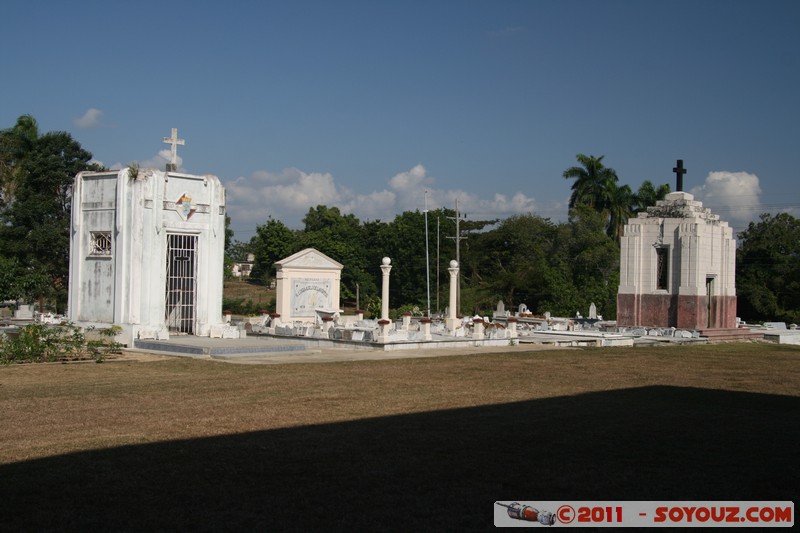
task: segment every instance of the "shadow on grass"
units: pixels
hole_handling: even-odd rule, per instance
[[[80,453],[0,466],[0,530],[22,530],[307,529],[485,529],[492,526],[494,500],[787,500],[798,493],[797,445],[800,435],[796,417],[800,409],[800,398],[674,387],[647,387],[548,399],[189,440],[138,445]]]

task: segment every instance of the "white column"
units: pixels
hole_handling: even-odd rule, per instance
[[[450,275],[449,310],[449,314],[446,320],[446,327],[451,333],[454,332],[460,321],[457,317],[457,312],[456,308],[457,304],[457,292],[458,284],[459,266],[457,261],[451,259],[448,271]]]
[[[385,256],[382,260],[381,271],[382,269],[382,279],[381,320],[389,320],[389,280],[391,268],[391,259]]]

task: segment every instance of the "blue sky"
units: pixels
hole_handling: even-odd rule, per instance
[[[397,212],[424,208],[426,188],[429,207],[452,206],[457,196],[469,218],[488,218],[530,212],[563,221],[571,183],[560,176],[579,153],[598,155],[635,189],[645,180],[674,185],[673,165],[681,157],[688,169],[683,186],[740,231],[762,211],[800,213],[797,155],[800,145],[800,2],[764,0],[618,1],[269,1],[51,2],[47,4],[9,0],[2,9],[0,60],[0,127],[11,127],[19,114],[33,114],[43,131],[67,130],[109,168],[135,162],[164,168],[163,138],[176,126],[187,145],[178,148],[182,171],[217,175],[225,183],[236,239],[247,240],[269,215],[296,228],[311,205],[325,204],[370,220],[391,220]]]

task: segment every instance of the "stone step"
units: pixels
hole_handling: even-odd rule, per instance
[[[709,328],[699,330],[699,335],[710,340],[759,340],[765,338],[763,333],[754,332],[746,328]]]

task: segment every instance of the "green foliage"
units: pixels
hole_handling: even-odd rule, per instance
[[[655,205],[656,201],[662,199],[670,190],[668,184],[661,185],[657,188],[649,181],[644,181],[636,193],[627,185],[619,185],[616,171],[603,165],[604,156],[595,157],[578,154],[576,158],[580,165],[569,168],[563,172],[564,179],[574,179],[569,204],[570,209],[585,206],[603,214],[605,219],[605,231],[618,243],[627,220],[634,214],[643,211],[649,206]]]
[[[737,263],[736,270],[738,305],[737,314],[747,321],[777,320],[792,323],[800,323],[800,220],[786,213],[776,215],[762,214],[759,222],[751,222],[746,230],[738,234],[742,246],[737,251]]]
[[[338,208],[319,205],[315,208],[311,208],[303,220],[305,227],[300,239],[302,248],[313,247],[345,266],[342,272],[341,294],[343,299],[350,300],[355,299],[355,288],[358,283],[360,292],[364,297],[377,293],[374,270],[380,262],[371,263],[368,251],[372,249],[366,227],[352,214],[342,215]]]
[[[274,263],[302,249],[298,242],[297,234],[281,222],[269,217],[265,224],[257,226],[256,231],[249,244],[250,253],[254,254],[254,263],[250,278],[263,282],[275,276],[275,270]]]
[[[382,303],[380,297],[374,296],[368,300],[365,309],[369,318],[377,319],[381,317],[381,313]]]
[[[273,297],[268,305],[265,306],[264,303],[254,301],[250,299],[223,299],[222,309],[231,311],[232,314],[250,316],[260,314],[261,310],[275,311],[275,298]]]
[[[121,330],[118,326],[97,330],[102,339],[89,341],[81,328],[70,324],[59,326],[51,326],[43,324],[31,324],[21,328],[14,335],[0,334],[0,364],[68,361],[92,359],[99,363],[110,354],[119,353],[121,345],[114,340],[116,336]]]
[[[33,117],[22,116],[14,128],[0,132],[0,158],[3,162],[3,202],[0,211],[0,253],[8,260],[12,260],[18,282],[14,286],[4,285],[2,290],[14,292],[13,298],[23,297],[29,300],[45,297],[55,301],[57,310],[65,308],[69,258],[69,228],[73,178],[79,171],[102,169],[89,162],[93,156],[66,132],[51,132],[40,136]]]
[[[618,179],[616,173],[613,169],[605,167],[602,162],[604,156],[595,157],[578,154],[576,158],[580,165],[568,168],[563,173],[564,179],[576,179],[571,188],[572,192],[569,202],[570,209],[583,205],[602,211],[609,202],[608,192],[609,186],[616,183]]]

